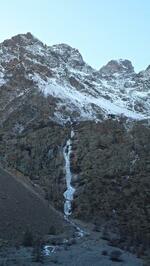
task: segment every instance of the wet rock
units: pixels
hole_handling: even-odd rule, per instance
[[[103,250],[101,254],[104,256],[107,256],[108,255],[108,251],[107,250]]]
[[[122,257],[120,256],[122,256],[122,252],[118,250],[115,250],[111,252],[110,255],[110,260],[114,261],[115,262],[119,262],[123,261]]]
[[[53,236],[50,235],[46,237],[45,237],[44,241],[46,241],[46,243],[53,245],[63,245],[64,243],[64,237],[62,236],[55,236],[51,235]]]

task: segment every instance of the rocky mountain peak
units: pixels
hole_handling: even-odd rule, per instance
[[[53,45],[51,48],[54,52],[62,58],[65,63],[68,63],[74,66],[83,66],[85,64],[81,54],[80,53],[77,49],[73,48],[70,46],[66,44],[62,43],[62,44]]]
[[[104,66],[100,69],[100,73],[107,75],[120,74],[125,74],[132,73],[134,72],[134,68],[131,62],[132,61],[130,61],[126,59],[121,59],[117,60],[112,60],[110,61]]]
[[[145,69],[146,74],[150,76],[150,65],[146,68],[146,71]]]
[[[10,39],[5,40],[2,44],[3,46],[8,47],[23,46],[31,45],[37,42],[38,42],[42,43],[29,32],[25,34],[19,34],[15,36]]]
[[[145,69],[148,71],[150,71],[150,65]]]
[[[60,123],[65,123],[70,117],[74,120],[93,120],[97,119],[101,120],[105,118],[110,114],[118,116],[123,115],[135,119],[144,119],[148,117],[150,108],[149,89],[150,80],[149,75],[146,75],[146,71],[140,75],[135,75],[132,63],[128,60],[111,60],[108,64],[97,71],[84,62],[82,56],[78,50],[64,43],[51,46],[47,46],[37,39],[30,33],[17,35],[8,40],[4,41],[0,46],[0,96],[4,105],[6,105],[8,101],[12,102],[9,112],[13,111],[13,100],[18,101],[18,106],[22,100],[20,96],[29,98],[25,91],[32,93],[34,91],[37,96],[41,93],[39,97],[41,102],[43,96],[51,98],[53,103],[50,117]],[[47,104],[48,111],[51,107]]]

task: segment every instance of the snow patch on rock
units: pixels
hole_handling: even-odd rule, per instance
[[[95,97],[90,95],[85,92],[82,92],[77,90],[73,87],[66,84],[59,84],[57,80],[55,78],[53,79],[49,78],[48,77],[46,81],[41,78],[39,74],[36,73],[33,75],[28,76],[36,83],[38,88],[42,91],[45,96],[51,95],[52,96],[61,99],[69,107],[71,111],[77,111],[80,113],[80,117],[86,119],[96,119],[96,113],[93,108],[93,104],[94,105],[101,109],[101,110],[104,114],[108,114],[123,115],[137,120],[146,118],[147,117],[138,112],[132,111],[128,109],[123,106],[119,106],[120,102],[118,102],[119,104],[118,105],[111,101],[99,96],[100,97]]]

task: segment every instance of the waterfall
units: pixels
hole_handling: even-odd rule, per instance
[[[65,200],[64,207],[64,214],[67,216],[71,215],[72,211],[72,205],[73,197],[75,190],[71,185],[72,175],[70,167],[70,157],[72,150],[72,139],[74,135],[74,131],[72,129],[70,139],[68,139],[66,144],[63,150],[63,153],[65,161],[65,167],[66,175],[65,173],[66,184],[67,188],[63,195],[64,195]]]

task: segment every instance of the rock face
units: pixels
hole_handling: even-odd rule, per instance
[[[116,74],[114,73],[121,74],[130,74],[128,75],[134,74],[134,67],[133,67],[131,62],[129,60],[125,60],[119,59],[121,60],[116,61],[118,60],[112,60],[105,66],[104,66],[100,69],[100,73],[106,75],[110,76]]]
[[[87,221],[89,220],[99,224],[105,225],[106,231],[113,227],[120,231],[121,235],[129,247],[132,241],[138,245],[142,243],[148,244],[149,235],[147,234],[149,226],[149,216],[148,195],[150,191],[149,173],[150,171],[150,130],[139,122],[133,125],[131,129],[127,131],[124,126],[121,120],[117,121],[111,119],[100,123],[81,123],[76,130],[76,137],[74,140],[74,153],[72,159],[72,171],[80,177],[75,183],[77,187],[76,199],[74,201],[74,215]],[[117,233],[117,240],[120,244],[120,237]],[[105,221],[109,221],[109,225],[105,224]]]
[[[150,131],[149,127],[150,107],[150,67],[136,74],[130,60],[113,60],[99,70],[94,69],[85,63],[79,51],[65,44],[61,44],[48,47],[38,40],[32,34],[28,33],[23,35],[18,35],[0,44],[0,161],[3,166],[16,169],[37,183],[44,189],[46,198],[58,209],[63,210],[64,201],[63,194],[66,189],[63,150],[64,146],[69,138],[72,127],[75,133],[72,140],[71,169],[73,176],[73,185],[76,191],[73,206],[73,215],[78,218],[119,229],[119,235],[127,241],[134,241],[133,246],[137,243],[146,247],[149,239],[149,206],[148,195],[150,188],[149,176],[150,172]],[[111,222],[111,226],[106,224]]]

